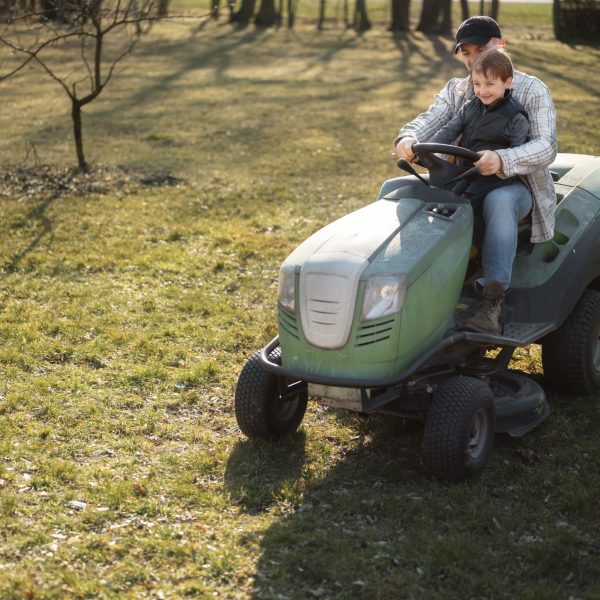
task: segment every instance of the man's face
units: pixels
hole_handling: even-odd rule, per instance
[[[504,97],[505,91],[510,88],[512,81],[512,77],[504,81],[497,77],[491,77],[478,71],[472,72],[472,77],[475,95],[479,98],[486,107],[491,107]]]
[[[470,43],[462,44],[459,50],[460,54],[467,69],[471,72],[473,63],[476,57],[483,52],[488,49],[503,46],[502,40],[491,38],[486,45],[480,46]]]

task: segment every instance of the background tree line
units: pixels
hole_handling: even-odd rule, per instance
[[[257,26],[262,27],[280,26],[285,23],[288,28],[292,28],[296,22],[297,0],[265,0],[239,0],[237,5],[234,1],[229,4],[229,20],[244,27],[252,22]],[[430,34],[446,34],[452,32],[451,13],[452,0],[423,0],[418,24],[415,30]],[[356,0],[351,7],[349,0],[343,0],[342,7],[344,26],[360,31],[366,31],[372,27],[368,12],[367,0]],[[390,0],[390,19],[388,30],[397,32],[410,30],[410,0]],[[499,0],[490,0],[488,7],[481,0],[478,14],[487,14],[497,19],[499,8]],[[319,0],[318,9],[317,28],[323,28],[327,14],[327,0]],[[469,18],[469,6],[467,0],[460,0],[462,19]],[[220,17],[220,0],[212,0],[212,11],[214,19]]]

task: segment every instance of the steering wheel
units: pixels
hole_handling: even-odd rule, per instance
[[[434,187],[442,188],[462,178],[479,173],[479,169],[474,166],[469,168],[451,163],[434,154],[439,153],[451,155],[462,158],[472,163],[478,161],[481,157],[478,153],[461,147],[447,144],[425,143],[417,143],[412,146],[413,151],[418,157],[417,163],[429,170],[429,184]],[[398,166],[405,170],[408,163],[402,160],[398,162]],[[408,172],[415,172],[413,169]]]
[[[439,153],[456,156],[474,162],[478,161],[481,157],[478,153],[462,147],[448,144],[426,143],[417,143],[413,145],[413,152],[416,154],[427,153],[425,154]]]

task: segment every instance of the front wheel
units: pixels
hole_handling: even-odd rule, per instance
[[[592,290],[585,290],[570,316],[559,328],[544,338],[542,342],[542,360],[544,371],[544,379],[553,387],[559,391],[574,395],[585,395],[600,391],[600,293]]]
[[[424,459],[427,470],[439,480],[455,483],[467,480],[477,475],[485,466],[492,449],[495,430],[495,407],[493,394],[489,386],[483,382],[469,377],[454,377],[436,388],[433,393],[432,403],[426,420],[423,444]]]
[[[296,382],[280,379],[276,375],[265,370],[260,363],[260,351],[250,357],[239,376],[235,396],[235,411],[237,422],[242,432],[251,439],[265,439],[276,440],[291,434],[298,429],[306,410],[308,398],[307,385],[303,382]],[[276,349],[268,357],[275,362],[280,359],[280,350]]]

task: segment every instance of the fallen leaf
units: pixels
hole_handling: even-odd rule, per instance
[[[135,494],[141,496],[147,496],[147,490],[139,484],[134,482],[133,487],[132,485]]]

